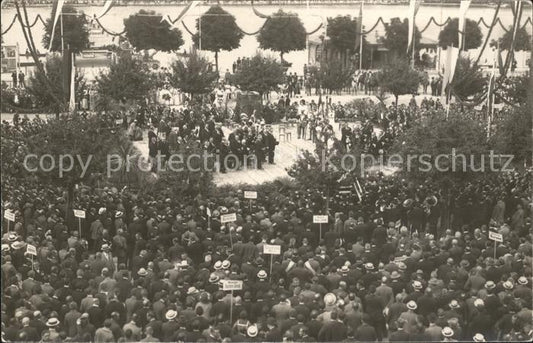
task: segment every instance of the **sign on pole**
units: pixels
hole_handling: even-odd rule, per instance
[[[266,244],[264,245],[263,246],[263,252],[264,254],[279,255],[281,254],[281,246],[279,245],[272,245]]]
[[[496,242],[503,242],[503,235],[492,231],[489,231],[489,239],[490,239]]]
[[[208,217],[211,217],[211,212],[210,208],[206,208],[206,213]]]
[[[244,198],[247,199],[257,199],[257,192],[255,191],[244,191]]]
[[[314,215],[313,218],[313,223],[317,223],[320,224],[324,223],[328,223],[328,216],[326,215]]]
[[[4,218],[8,220],[9,221],[14,222],[15,220],[15,213],[11,210],[7,209],[9,210],[5,210],[4,214]]]
[[[241,280],[223,280],[223,291],[231,291],[242,290],[243,286],[243,281]]]
[[[221,223],[224,223],[233,222],[237,220],[236,213],[230,213],[232,214],[227,214],[221,215]]]
[[[74,210],[74,216],[77,218],[84,218],[85,220],[86,216],[86,212],[83,210],[78,210],[74,209],[73,212]]]
[[[34,256],[37,256],[37,251],[35,246],[30,244],[27,244],[27,246],[26,253]]]

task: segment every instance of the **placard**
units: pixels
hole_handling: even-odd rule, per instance
[[[257,199],[257,192],[255,191],[244,191],[244,198],[247,199]]]
[[[230,213],[232,214],[227,214],[221,215],[221,223],[224,223],[233,222],[237,220],[236,213]]]
[[[223,280],[223,291],[227,291],[242,290],[243,288],[243,281],[241,280]]]
[[[86,212],[83,210],[78,210],[74,209],[73,212],[74,210],[74,216],[77,218],[86,218]]]
[[[279,245],[270,245],[266,244],[264,245],[263,246],[263,252],[264,254],[279,255],[281,254],[281,246]]]
[[[206,213],[208,217],[211,217],[211,212],[210,208],[206,208]]]
[[[499,242],[503,242],[503,235],[492,231],[489,231],[489,239]]]
[[[35,246],[30,244],[27,244],[27,246],[26,253],[29,254],[36,256],[37,256],[37,251]]]
[[[314,215],[313,218],[313,223],[321,224],[324,223],[328,223],[328,216],[326,215]]]
[[[14,222],[15,220],[15,213],[10,210],[5,210],[4,214],[4,218],[10,221]]]

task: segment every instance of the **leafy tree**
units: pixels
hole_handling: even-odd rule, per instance
[[[514,49],[516,51],[531,51],[531,35],[527,31],[525,27],[522,27],[517,30],[515,38]],[[500,45],[501,50],[508,50],[511,48],[512,38],[513,34],[512,27],[509,27],[509,30],[499,39]],[[492,43],[491,45],[497,45]]]
[[[348,51],[353,52],[356,47],[355,46],[356,41],[358,33],[357,30],[357,19],[353,18],[352,20],[351,16],[347,15],[348,16],[338,16],[334,18],[328,18],[327,31],[327,36],[330,37],[330,43],[333,47],[339,51],[344,52]]]
[[[204,94],[212,91],[218,78],[218,73],[212,71],[208,61],[196,51],[194,51],[184,60],[177,60],[170,66],[173,72],[170,76],[170,81],[171,85],[182,90],[184,92],[191,94],[191,99],[196,94]]]
[[[495,90],[496,96],[496,101],[502,100],[514,106],[522,106],[526,105],[530,91],[530,77],[527,75],[518,75],[520,76],[507,77],[501,80],[501,87],[499,87]]]
[[[127,38],[133,47],[137,50],[144,50],[153,49],[166,52],[175,51],[179,49],[183,44],[182,34],[180,30],[170,27],[168,22],[162,20],[162,16],[157,14],[153,11],[140,10],[137,14],[130,15],[128,18],[124,19],[124,24]]]
[[[478,25],[474,20],[466,19],[465,25],[464,46],[466,50],[478,48],[482,43],[483,35]],[[459,20],[458,18],[454,18],[446,25],[439,35],[439,45],[445,49],[447,46],[451,46],[458,47],[458,32]]]
[[[480,67],[473,61],[468,58],[460,57],[457,62],[454,78],[451,84],[451,93],[462,101],[463,101],[472,96],[483,92],[487,84],[487,79],[483,74]]]
[[[409,31],[408,21],[406,18],[402,21],[397,17],[391,19],[390,23],[385,23],[385,36],[383,42],[386,48],[394,52],[398,56],[406,56],[407,52],[407,48]],[[421,38],[421,34],[415,24],[415,35],[414,33],[415,50],[419,43]]]
[[[64,89],[64,73],[69,71],[64,69],[64,64],[62,58],[58,56],[50,55],[45,62],[46,72],[45,76],[37,71],[29,76],[27,88],[31,95],[35,97],[37,108],[46,109],[58,114],[65,109],[65,104],[69,101],[69,89]],[[75,83],[76,99],[82,99],[86,82],[83,74],[77,73],[75,77]],[[50,96],[50,92],[53,92],[63,103],[59,104]],[[45,79],[46,77],[50,80],[53,87],[52,89],[48,89],[48,84]]]
[[[397,106],[398,100],[398,96],[404,94],[413,94],[417,92],[419,84],[419,76],[418,72],[412,69],[407,60],[397,58],[392,60],[382,68],[378,75],[378,84],[383,90],[392,93],[395,97],[395,103]]]
[[[269,49],[280,52],[281,61],[283,61],[283,56],[286,52],[301,50],[305,49],[306,43],[306,31],[299,17],[293,13],[287,13],[280,9],[278,12],[269,17],[258,35],[257,39],[262,49]]]
[[[19,165],[11,170],[18,170],[18,173],[11,176],[26,179],[38,179],[40,183],[57,185],[67,189],[67,216],[71,213],[74,196],[75,185],[91,179],[94,174],[107,174],[107,157],[121,139],[121,135],[117,134],[115,127],[109,127],[104,118],[97,116],[85,117],[75,114],[58,118],[43,120],[38,118],[29,125],[16,130],[3,130],[2,143],[3,148],[5,141],[13,143],[17,146],[17,151],[22,153],[19,158],[10,158],[10,162],[14,161]],[[53,156],[42,159],[42,165],[38,166],[41,159],[44,155]],[[7,171],[2,163],[2,172]],[[35,157],[29,155],[34,153]]]
[[[285,79],[285,73],[282,65],[273,58],[263,56],[258,53],[240,67],[238,71],[234,75],[233,80],[242,90],[251,91],[256,91],[262,95],[272,90],[276,89],[278,85],[283,83]]]
[[[130,53],[124,52],[119,55],[117,62],[111,65],[108,72],[101,72],[97,79],[97,87],[99,96],[103,98],[105,103],[109,104],[112,99],[120,103],[125,103],[129,101],[141,101],[145,99],[150,91],[153,87],[153,79],[150,71],[146,65],[139,60],[132,57]]]
[[[530,166],[533,153],[533,138],[531,132],[532,121],[531,110],[530,106],[522,106],[517,108],[509,107],[506,108],[500,122],[497,123],[494,134],[491,138],[491,143],[495,151],[502,154],[513,154],[515,166],[522,166],[525,161]]]
[[[349,66],[345,66],[341,61],[335,59],[328,62],[329,63],[324,63],[320,70],[320,79],[322,87],[328,90],[330,94],[334,91],[342,89],[350,85],[354,71],[353,67]]]
[[[218,70],[218,53],[222,50],[230,51],[239,47],[243,34],[238,27],[235,21],[235,17],[231,15],[221,7],[218,4],[210,8],[201,18],[201,46],[203,50],[208,50],[215,53],[215,62],[217,72]],[[199,41],[200,19],[198,19],[196,24],[197,32],[193,37],[193,41],[198,48],[200,46]]]
[[[73,6],[65,5],[62,10],[63,30],[63,42],[64,48],[76,53],[89,47],[89,31],[87,19],[83,13],[79,13]],[[42,42],[45,47],[49,46],[52,33],[53,20],[55,16],[55,12],[53,10],[50,18],[48,18],[45,24],[45,31]],[[55,28],[52,46],[52,51],[62,51],[61,38],[60,18]]]
[[[402,133],[397,139],[392,151],[401,155],[404,161],[408,161],[408,156],[418,156],[409,162],[409,169],[405,162],[403,172],[407,178],[418,182],[431,179],[450,187],[456,182],[466,181],[479,176],[479,173],[473,171],[470,167],[470,156],[474,156],[474,165],[477,167],[481,165],[481,155],[489,153],[485,130],[484,123],[474,119],[455,108],[450,110],[448,118],[446,118],[445,110],[441,110],[425,120],[415,122],[412,127]],[[464,154],[466,158],[455,158],[455,172],[453,168],[452,149],[455,149],[455,155]],[[430,163],[429,168],[425,161]],[[438,168],[434,167],[438,164]]]

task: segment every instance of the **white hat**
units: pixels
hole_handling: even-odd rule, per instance
[[[257,336],[258,332],[258,329],[256,325],[252,325],[248,327],[247,332],[247,333],[249,337],[253,337]]]
[[[444,327],[441,332],[444,337],[452,337],[454,335],[454,331],[449,327]]]
[[[416,279],[413,283],[413,288],[419,290],[420,288],[421,290],[423,286],[421,282],[417,280]]]
[[[145,268],[140,268],[137,273],[140,276],[146,276],[147,274],[147,272]]]
[[[496,287],[495,283],[492,281],[487,281],[485,284],[485,288],[488,289],[492,289]]]
[[[349,270],[348,266],[344,265],[340,268],[340,271],[343,273],[347,273]]]
[[[175,318],[176,318],[177,314],[178,313],[174,310],[168,310],[165,315],[165,316],[167,320],[171,320]]]
[[[483,299],[476,299],[474,302],[474,306],[477,307],[479,307],[484,306],[484,302]]]
[[[326,306],[330,306],[336,303],[337,298],[336,298],[335,294],[331,293],[327,293],[324,297],[324,304],[325,302]]]
[[[117,211],[115,215],[116,218],[119,218],[123,216],[123,212],[119,211]]]
[[[231,262],[228,260],[224,260],[222,263],[222,267],[223,269],[227,269],[231,266]]]
[[[473,338],[474,342],[486,342],[485,337],[480,333],[476,333]]]
[[[195,294],[199,292],[196,288],[197,287],[191,286],[193,287],[189,287],[187,293],[187,295],[190,295]]]
[[[106,250],[110,248],[108,244],[106,243],[104,243],[101,248],[101,250]]]
[[[512,282],[510,281],[506,281],[503,283],[503,287],[508,290],[514,289],[513,288],[514,286]]]
[[[1,247],[1,251],[5,252],[10,250],[10,246],[7,244],[2,244]]]
[[[416,310],[417,309],[417,305],[415,301],[412,300],[407,303],[407,308],[412,310]]]
[[[518,283],[521,285],[526,285],[528,282],[526,277],[525,276],[521,276],[520,278],[519,276]]]
[[[373,264],[369,262],[370,263],[366,263],[365,265],[365,269],[369,270],[373,270],[374,269],[374,265]]]
[[[460,306],[458,302],[456,301],[458,300],[453,300],[449,303],[449,307],[452,308],[459,308]]]
[[[268,276],[267,275],[266,271],[262,270],[261,270],[257,273],[257,277],[260,279],[264,279]]]
[[[106,208],[102,207],[98,210],[98,214],[101,215],[106,212]]]
[[[216,270],[220,270],[222,267],[222,263],[221,261],[217,261],[216,263],[215,261],[214,268]]]
[[[46,322],[46,326],[50,327],[54,327],[60,324],[60,321],[56,318],[55,317],[48,319],[48,321]]]

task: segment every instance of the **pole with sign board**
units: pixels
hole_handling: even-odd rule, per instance
[[[245,199],[249,199],[249,210],[251,213],[252,209],[252,199],[257,199],[257,192],[255,191],[245,191],[244,193],[244,197]]]
[[[79,229],[79,236],[80,240],[82,236],[81,227],[81,221],[82,217],[84,219],[86,218],[86,214],[84,210],[76,210],[75,208],[74,213],[74,215],[77,219],[78,217]]]
[[[489,231],[489,239],[493,240],[494,242],[494,259],[496,259],[497,251],[496,253],[497,246],[497,242],[503,242],[503,235],[499,233],[493,231]]]
[[[31,255],[32,268],[32,272],[34,269],[34,256],[38,255],[37,254],[36,246],[29,244],[27,246],[26,253],[30,255]]]
[[[280,255],[281,253],[281,245],[272,245],[267,244],[263,245],[263,254],[269,254],[270,256],[270,264],[269,279],[271,282],[272,277],[273,261],[273,256],[276,255]]]
[[[239,280],[223,280],[223,291],[231,291],[230,306],[230,323],[232,323],[232,311],[233,295],[233,291],[236,290],[242,290],[243,288],[243,281]]]
[[[318,223],[320,232],[319,233],[319,241],[321,241],[322,237],[322,224],[324,223],[328,223],[328,216],[326,215],[314,215],[313,218],[313,223]]]
[[[210,230],[211,226],[211,212],[210,208],[206,208],[206,212],[208,219],[208,227]]]
[[[7,231],[9,234],[10,230],[10,222],[15,222],[15,215],[13,211],[12,213],[12,210],[7,209],[9,210],[5,210],[4,215],[4,217],[7,221]]]
[[[222,224],[228,223],[230,222],[234,222],[237,220],[236,213],[230,213],[232,214],[227,214],[221,215],[220,219]],[[232,238],[231,229],[229,229],[229,233],[230,239],[231,248],[233,249],[233,243]]]

